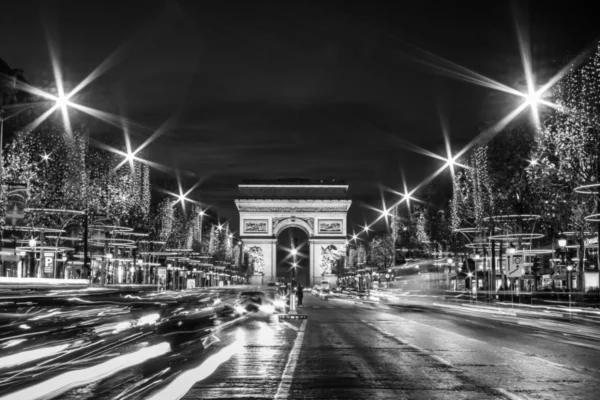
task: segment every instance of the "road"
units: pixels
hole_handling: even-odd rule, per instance
[[[527,325],[515,327],[510,324],[474,317],[467,318],[409,307],[377,308],[336,300],[325,301],[308,295],[300,312],[308,315],[307,322],[296,334],[293,342],[287,342],[291,328],[283,331],[255,321],[247,326],[246,351],[223,365],[207,380],[197,383],[184,398],[191,399],[247,397],[251,398],[388,399],[594,399],[600,388],[600,344],[556,336]],[[259,340],[267,331],[271,333]]]
[[[287,320],[248,318],[216,318],[208,333],[203,327],[201,336],[191,328],[177,331],[178,322],[170,324],[173,328],[158,330],[147,329],[120,333],[110,343],[109,350],[94,354],[101,358],[87,357],[82,365],[73,358],[65,368],[39,376],[27,365],[31,383],[25,385],[22,380],[18,391],[5,387],[1,398],[119,399],[198,399],[249,398],[392,399],[594,399],[600,389],[600,343],[595,338],[568,334],[553,321],[452,313],[414,305],[377,307],[346,300],[323,300],[307,294],[299,312],[308,315],[308,320]],[[52,390],[59,381],[62,391]],[[65,389],[65,380],[74,383]],[[11,374],[2,372],[0,379]],[[590,328],[581,326],[588,334]],[[577,333],[577,325],[570,330]]]

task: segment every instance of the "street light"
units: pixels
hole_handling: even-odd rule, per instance
[[[565,268],[567,268],[567,272],[568,286],[569,294],[572,290],[572,278],[571,274],[574,266],[570,265]]]
[[[567,278],[569,302],[569,311],[571,314],[571,305],[572,285],[572,273],[573,267],[574,266],[570,265],[568,266],[567,267]]]

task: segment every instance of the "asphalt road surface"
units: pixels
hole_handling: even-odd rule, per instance
[[[223,398],[416,399],[595,399],[600,389],[600,342],[571,338],[527,323],[521,326],[492,319],[451,315],[410,307],[375,308],[349,301],[335,300],[326,301],[307,295],[300,312],[308,315],[307,323],[296,321],[284,324],[251,321],[241,330],[244,350],[219,367],[209,378],[195,384],[184,398],[190,399]]]
[[[50,370],[36,381],[36,370],[51,360],[29,367],[20,374],[31,374],[31,386],[21,386],[18,392],[7,389],[0,397],[21,400],[39,398],[132,400],[137,399],[309,398],[332,399],[596,399],[600,389],[600,343],[589,326],[570,325],[568,330],[559,322],[485,315],[453,314],[414,305],[376,307],[347,300],[323,300],[306,293],[300,313],[308,315],[308,320],[279,321],[275,318],[218,318],[208,334],[203,327],[201,336],[196,335],[191,327],[172,335],[167,331],[155,332],[147,328],[120,332],[102,337],[105,342],[92,342],[97,355],[87,353],[84,359],[74,352],[68,368],[58,368],[54,379]],[[65,381],[74,383],[66,392]],[[179,319],[173,319],[174,326],[179,326]],[[64,389],[54,391],[52,384]]]

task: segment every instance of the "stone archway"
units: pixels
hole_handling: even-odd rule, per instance
[[[323,257],[322,250],[331,245],[345,252],[347,215],[351,202],[347,197],[348,186],[342,183],[284,183],[280,182],[243,184],[238,186],[242,197],[235,201],[240,217],[240,238],[246,248],[259,246],[264,252],[264,275],[256,276],[250,281],[254,284],[265,284],[276,279],[278,263],[277,249],[279,235],[289,228],[300,229],[308,237],[308,262],[309,286],[320,283],[322,279],[327,279],[335,285],[335,278],[323,276],[320,265]]]
[[[293,264],[294,258],[291,253],[292,244],[295,240],[297,253],[295,258],[297,266],[294,272],[296,282],[303,285],[305,287],[309,287],[312,281],[310,274],[310,244],[308,232],[297,225],[289,225],[282,229],[278,230],[276,237],[277,241],[276,258],[276,278],[282,278],[286,282],[290,282],[292,274],[291,269]]]

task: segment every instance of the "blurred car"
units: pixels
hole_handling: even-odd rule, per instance
[[[276,299],[274,291],[270,290],[268,291],[245,291],[240,293],[234,303],[234,315],[237,317],[249,313],[257,317],[269,318],[277,312],[285,312],[285,302],[281,299]]]
[[[321,288],[321,290],[319,296],[320,298],[325,299],[332,297],[332,294],[331,289],[327,288]]]
[[[318,285],[316,285],[312,288],[311,293],[311,294],[318,297],[320,295],[321,291],[321,287]]]

